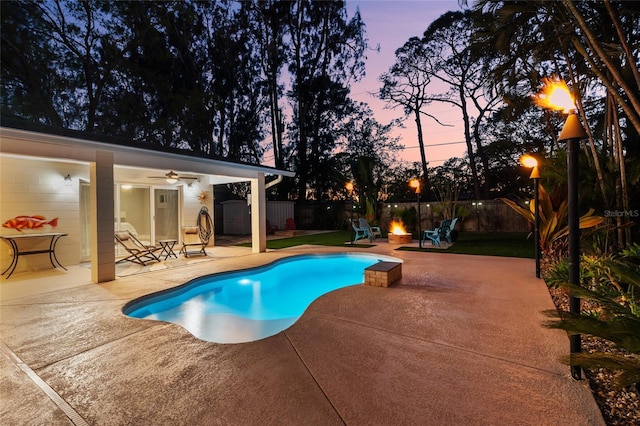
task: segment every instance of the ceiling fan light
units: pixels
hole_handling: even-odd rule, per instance
[[[178,174],[173,171],[170,171],[170,172],[166,174],[166,182],[170,184],[173,184],[177,182],[178,180]]]

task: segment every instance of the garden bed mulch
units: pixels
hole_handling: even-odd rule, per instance
[[[616,372],[605,369],[584,369],[584,375],[589,382],[594,397],[601,411],[606,424],[610,426],[619,426],[640,425],[640,391],[633,386],[622,389],[616,388],[615,383]],[[590,335],[582,335],[582,352],[602,352],[626,354],[625,352],[617,348],[609,341]],[[554,303],[559,311],[569,311],[568,293],[563,289],[559,288],[548,288]],[[585,305],[588,301],[582,300],[582,309],[589,309]]]

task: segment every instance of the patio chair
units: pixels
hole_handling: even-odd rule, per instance
[[[448,232],[447,231],[446,237],[445,237],[450,244],[452,244],[452,234],[451,236],[452,231],[454,231],[455,226],[458,220],[458,217],[454,217],[451,221]]]
[[[275,234],[276,231],[278,231],[278,227],[274,225],[271,224],[269,220],[266,220],[266,231],[267,235],[271,235]]]
[[[433,245],[440,247],[443,240],[449,241],[447,238],[448,234],[450,239],[450,234],[452,219],[448,219],[443,221],[442,221],[439,227],[433,230],[425,230],[423,234],[425,240],[430,239]]]
[[[196,226],[187,226],[182,228],[182,245],[180,253],[187,257],[191,255],[202,255],[206,256],[205,248],[207,244],[201,240],[199,233],[199,228]],[[189,250],[189,248],[196,248],[194,249]]]
[[[382,237],[380,227],[374,226],[370,226],[366,220],[366,219],[361,217],[360,219],[359,217],[359,224],[361,228],[368,228],[369,233],[373,240],[374,242],[376,237]]]
[[[361,239],[365,239],[366,238],[370,240],[372,243],[373,239],[372,233],[370,233],[370,227],[363,227],[359,225],[360,224],[352,220],[352,226],[355,232],[355,236],[353,241],[354,243]]]
[[[127,251],[128,256],[117,261],[117,263],[128,261],[140,264],[144,266],[151,262],[159,262],[160,260],[155,254],[154,252],[161,249],[159,247],[143,245],[129,230],[125,231],[118,231],[114,233],[115,241],[123,247]]]
[[[190,255],[207,255],[205,248],[209,243],[213,230],[213,226],[211,217],[206,206],[203,206],[200,210],[197,217],[196,226],[188,226],[182,227],[182,246],[180,253],[187,257]],[[189,251],[189,247],[194,247],[197,249]]]

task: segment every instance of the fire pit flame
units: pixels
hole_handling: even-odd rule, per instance
[[[401,221],[392,221],[389,227],[388,242],[391,244],[407,244],[411,243],[412,239],[412,234],[406,232],[406,229]]]
[[[400,221],[391,221],[389,230],[391,234],[398,235],[403,235],[407,233],[403,223]]]

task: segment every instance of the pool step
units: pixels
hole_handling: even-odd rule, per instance
[[[394,262],[381,261],[365,269],[365,285],[380,287],[388,287],[398,281],[402,278],[402,263]]]

